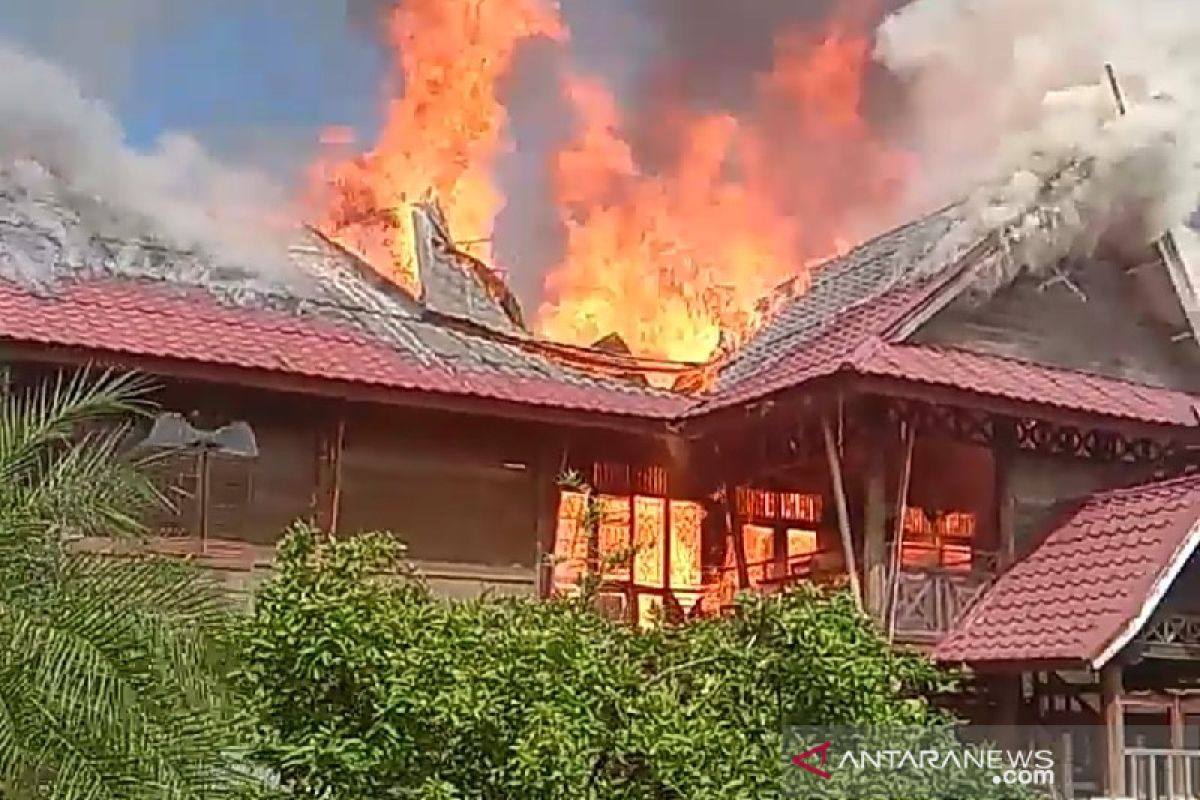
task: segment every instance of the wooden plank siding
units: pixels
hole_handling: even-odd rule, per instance
[[[1200,391],[1200,375],[1182,348],[1195,346],[1189,343],[1173,343],[1171,330],[1143,305],[1141,286],[1117,264],[1096,261],[1066,271],[1066,280],[1025,275],[984,303],[973,297],[961,297],[914,334],[915,343],[944,346],[1091,373],[1141,384],[1192,392]]]
[[[393,413],[372,413],[371,409],[359,408],[348,415],[342,464],[340,530],[345,534],[374,530],[389,530],[405,541],[412,559],[503,567],[520,566],[534,568],[539,500],[536,481],[538,458],[534,442],[520,442],[505,433],[511,426],[499,422],[491,436],[470,420],[408,419]]]
[[[1013,455],[1008,465],[1007,483],[1010,496],[1015,555],[1019,557],[1037,543],[1037,534],[1053,523],[1056,516],[1068,512],[1085,498],[1099,491],[1135,485],[1153,479],[1156,467],[1152,464],[1138,465],[1115,462],[1095,462],[1025,453]]]
[[[195,427],[210,430],[240,420],[253,428],[260,453],[253,459],[211,456],[208,548],[199,548],[197,499],[199,460],[195,453],[161,453],[153,474],[173,504],[150,518],[152,532],[169,538],[152,540],[151,547],[170,553],[192,553],[197,562],[217,572],[235,592],[242,592],[269,574],[275,544],[289,523],[306,518],[328,529],[336,519],[338,536],[374,530],[393,532],[406,543],[409,555],[438,594],[469,597],[485,590],[526,594],[534,592],[539,535],[544,549],[551,546],[557,497],[555,477],[570,435],[554,425],[457,413],[356,403],[241,387],[160,378],[153,400],[161,410],[183,414]],[[25,364],[19,371],[19,387],[52,376],[57,369]],[[149,432],[150,420],[145,420],[131,438],[134,442]],[[614,440],[576,431],[581,442]],[[97,542],[88,544],[106,550],[111,546]]]

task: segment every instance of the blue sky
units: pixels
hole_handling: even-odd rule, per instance
[[[203,130],[207,128],[262,126],[309,130],[333,122],[368,125],[374,120],[376,89],[382,60],[379,51],[348,32],[341,38],[319,28],[329,22],[326,14],[280,13],[270,7],[279,3],[240,3],[235,16],[202,14],[169,38],[145,40],[136,55],[131,82],[120,98],[119,112],[133,141],[147,140],[165,129]]]
[[[0,37],[66,66],[81,82],[86,92],[103,99],[123,122],[130,143],[144,147],[165,131],[189,130],[218,153],[283,164],[299,162],[295,150],[313,147],[318,129],[330,124],[349,124],[371,135],[380,103],[380,78],[386,68],[386,57],[365,33],[349,26],[344,0],[11,0],[0,0]]]

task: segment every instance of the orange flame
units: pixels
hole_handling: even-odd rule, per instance
[[[576,79],[567,88],[582,123],[578,139],[557,158],[555,190],[568,236],[564,262],[547,277],[547,300],[538,317],[541,330],[553,338],[587,344],[616,331],[636,354],[680,360],[705,361],[718,345],[723,328],[744,327],[754,318],[757,299],[788,274],[796,236],[793,223],[773,210],[769,197],[725,177],[727,160],[742,138],[738,121],[728,116],[709,116],[694,121],[685,132],[673,171],[663,175],[644,175],[637,168],[630,148],[620,136],[620,121],[613,99],[600,84]]]
[[[843,20],[815,42],[799,33],[781,36],[777,44],[774,70],[759,83],[757,112],[749,124],[729,116],[709,115],[684,121],[676,160],[665,173],[642,174],[621,132],[621,121],[612,97],[599,84],[575,78],[566,87],[581,122],[575,142],[558,157],[555,190],[568,237],[564,262],[548,276],[538,326],[553,338],[587,344],[616,331],[637,354],[686,361],[706,361],[720,345],[733,346],[755,329],[768,309],[759,301],[775,286],[798,275],[802,289],[807,265],[846,251],[846,241],[855,236],[856,209],[882,209],[895,200],[909,160],[886,147],[874,134],[862,113],[864,84],[871,44],[865,32],[851,33]]]
[[[388,101],[384,126],[373,149],[355,159],[328,158],[317,164],[314,177],[319,194],[318,228],[362,257],[413,295],[419,294],[419,281],[412,246],[411,206],[433,194],[441,204],[449,226],[460,242],[490,240],[494,219],[505,202],[491,175],[495,159],[509,147],[505,134],[507,115],[498,97],[498,85],[509,69],[519,43],[532,37],[564,38],[565,32],[556,13],[540,0],[407,0],[392,12],[389,33],[397,57],[393,68],[403,92]],[[326,141],[345,142],[351,138],[344,129],[334,129],[326,134]]]
[[[561,262],[547,277],[536,327],[552,338],[586,345],[617,332],[637,355],[701,362],[747,336],[770,310],[760,301],[772,288],[791,277],[803,289],[808,265],[845,250],[845,243],[867,232],[857,212],[888,207],[911,164],[877,137],[863,113],[863,89],[869,64],[870,40],[859,0],[845,0],[848,10],[818,37],[789,32],[777,40],[773,69],[756,85],[750,113],[695,115],[667,106],[659,123],[674,134],[675,155],[664,168],[649,170],[637,159],[615,99],[602,84],[571,74],[564,78],[565,95],[577,117],[577,134],[553,159],[553,194],[567,238]],[[358,253],[398,284],[419,295],[410,206],[435,194],[459,243],[488,240],[504,200],[492,177],[496,159],[507,150],[507,116],[497,92],[521,42],[535,36],[565,42],[569,35],[550,0],[407,0],[393,12],[390,31],[404,90],[389,101],[384,129],[373,149],[357,157],[327,156],[316,168],[320,230]],[[332,129],[325,139],[349,147],[353,132]]]

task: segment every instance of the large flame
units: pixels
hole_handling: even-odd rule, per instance
[[[538,324],[549,336],[584,344],[616,331],[637,354],[689,361],[704,361],[721,345],[735,345],[759,324],[766,310],[760,301],[772,288],[790,278],[804,279],[806,266],[843,251],[857,233],[855,213],[868,207],[876,212],[892,203],[909,162],[875,137],[863,114],[862,89],[869,61],[870,37],[841,20],[820,38],[791,33],[778,38],[774,70],[760,81],[756,108],[747,121],[716,115],[684,118],[677,131],[677,158],[665,169],[647,175],[637,168],[612,97],[598,84],[573,78],[567,89],[580,120],[578,137],[557,159],[555,190],[569,242],[563,263],[549,275]]]
[[[316,166],[316,186],[320,188],[318,228],[365,258],[377,269],[414,294],[419,293],[419,279],[412,254],[411,206],[433,194],[441,204],[450,228],[459,242],[489,243],[495,218],[505,202],[493,178],[494,161],[510,147],[506,138],[507,115],[498,95],[499,85],[509,69],[519,43],[531,37],[561,38],[566,34],[555,11],[539,0],[406,0],[391,13],[389,33],[396,57],[393,79],[398,93],[388,101],[383,128],[373,149],[351,159],[326,158]],[[328,139],[346,140],[341,130]]]
[[[551,338],[585,345],[618,333],[636,355],[700,362],[751,332],[765,314],[761,298],[785,279],[803,287],[806,265],[839,252],[862,233],[860,211],[889,205],[909,164],[877,137],[863,114],[863,92],[870,51],[869,27],[842,14],[820,34],[785,32],[777,38],[773,70],[763,75],[744,114],[698,114],[659,103],[654,122],[675,140],[674,156],[651,169],[639,161],[619,106],[603,83],[568,72],[563,79],[564,93],[577,118],[574,136],[552,161],[553,195],[567,237],[560,263],[547,275],[536,327]],[[393,14],[391,29],[404,91],[389,102],[384,130],[373,149],[357,158],[327,159],[319,165],[319,183],[327,188],[319,226],[415,294],[418,290],[408,207],[433,192],[459,241],[488,240],[503,199],[492,178],[496,158],[506,150],[506,115],[497,91],[520,43],[531,37],[569,38],[550,0],[405,0]]]
[[[744,328],[753,321],[757,299],[792,271],[797,226],[773,208],[770,197],[726,176],[729,161],[744,139],[738,121],[729,116],[706,116],[690,122],[682,131],[676,162],[663,174],[645,174],[637,168],[630,148],[621,137],[619,116],[611,96],[598,83],[576,80],[567,88],[581,121],[579,137],[556,159],[555,192],[568,236],[564,260],[546,279],[547,299],[539,314],[539,326],[550,337],[587,344],[615,331],[635,353],[678,360],[704,361],[717,348],[722,330]]]

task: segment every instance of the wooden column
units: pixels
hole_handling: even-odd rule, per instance
[[[750,584],[742,521],[738,506],[736,484],[727,481],[724,485],[724,489],[729,542],[734,554],[737,578],[738,589],[748,588]]]
[[[839,529],[850,587],[857,607],[862,611],[863,605],[862,590],[857,567],[847,500],[840,459],[831,422],[826,417],[823,421],[823,435],[838,519]]]
[[[905,423],[903,427],[903,457],[896,494],[893,525],[893,536],[887,573],[886,596],[885,600],[886,622],[885,629],[889,642],[894,640],[897,622],[897,613],[904,541],[905,519],[908,506],[908,498],[911,481],[916,432],[915,424]]]
[[[1172,699],[1172,703],[1169,709],[1170,749],[1177,751],[1181,751],[1186,747],[1185,720],[1180,696],[1176,695]],[[1187,758],[1172,756],[1168,771],[1171,781],[1170,788],[1176,797],[1188,797],[1192,795],[1188,771]]]
[[[345,443],[345,412],[339,408],[329,427],[322,432],[317,447],[317,473],[313,501],[313,518],[316,526],[332,535],[337,533],[340,514],[340,499],[342,487],[342,460]]]
[[[1100,743],[1100,759],[1103,796],[1112,798],[1125,796],[1124,721],[1122,702],[1123,688],[1121,665],[1114,661],[1104,666],[1100,673],[1101,703],[1101,713],[1104,725]]]
[[[997,737],[999,745],[1016,750],[1029,744],[1020,740],[1021,705],[1024,703],[1022,673],[1010,674],[995,676],[992,688],[999,702],[993,723],[1002,729]]]
[[[536,474],[535,499],[537,506],[535,529],[536,542],[535,551],[535,595],[542,599],[548,598],[553,592],[553,558],[555,552],[561,494],[558,482],[565,465],[565,449],[545,445],[539,452]]]
[[[869,457],[864,514],[864,553],[865,603],[868,613],[878,620],[883,620],[887,603],[887,525],[886,475],[887,461],[882,439],[874,443]]]
[[[995,509],[995,522],[998,540],[999,567],[1003,569],[1012,564],[1016,556],[1016,499],[1013,491],[1012,480],[1016,451],[1016,435],[1013,423],[1009,420],[995,419],[996,436],[993,451],[994,477],[993,498]]]

